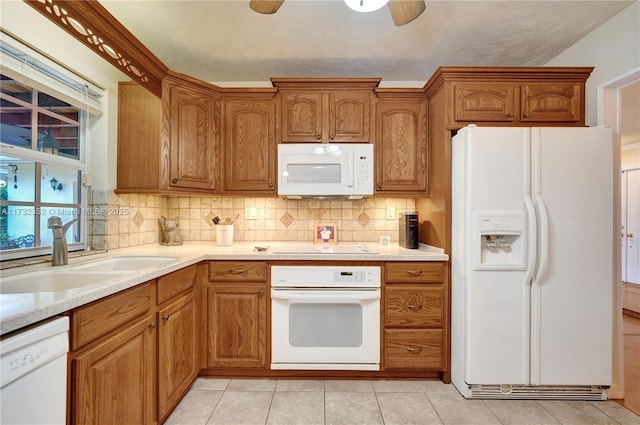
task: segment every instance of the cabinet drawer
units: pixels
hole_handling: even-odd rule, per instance
[[[442,287],[432,285],[428,286],[406,285],[387,285],[385,288],[385,326],[390,327],[439,327],[443,326],[444,320],[444,311],[443,304],[444,296]]]
[[[191,266],[186,268],[179,270],[158,278],[157,295],[157,303],[160,304],[170,299],[176,295],[193,287],[195,282],[196,266]]]
[[[252,262],[230,261],[221,261],[217,262],[209,262],[209,281],[222,281],[226,282],[233,281],[259,281],[263,282],[267,280],[267,265],[263,262]]]
[[[132,320],[150,311],[152,299],[152,282],[148,282],[74,310],[71,317],[72,349],[74,350],[105,335]]]
[[[429,263],[411,262],[397,263],[387,263],[385,267],[385,282],[443,282],[444,278],[444,263],[438,262]]]
[[[439,329],[387,329],[385,332],[385,354],[384,369],[425,369],[442,370],[444,365],[443,356],[443,331]]]

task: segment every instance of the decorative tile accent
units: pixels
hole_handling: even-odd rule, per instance
[[[280,218],[280,221],[286,226],[284,227],[289,227],[295,220],[295,219],[289,212],[285,212]]]
[[[144,217],[140,211],[138,210],[133,219],[134,224],[139,228],[140,228],[145,220]]]
[[[357,222],[363,227],[365,227],[371,220],[371,219],[367,213],[363,212],[357,217]]]

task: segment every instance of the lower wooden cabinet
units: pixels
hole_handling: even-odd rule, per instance
[[[384,299],[383,366],[385,370],[417,370],[444,371],[448,369],[447,352],[447,331],[446,327],[448,310],[447,294],[445,290],[446,274],[446,262],[431,262],[429,263],[386,263],[385,268]]]
[[[200,339],[197,298],[194,296],[197,266],[190,266],[78,308],[71,311],[71,333],[70,424],[77,425],[157,424],[165,419],[188,390],[200,369]]]
[[[155,402],[156,332],[154,316],[147,316],[125,327],[121,330],[78,355],[72,360],[72,400],[71,423],[78,425],[92,425],[151,424],[155,423]]]
[[[208,338],[209,345],[208,367],[237,367],[260,368],[266,367],[267,351],[267,309],[268,299],[266,283],[216,283],[209,286],[207,294]]]
[[[189,293],[157,312],[158,335],[158,416],[162,419],[168,416],[192,384],[199,371],[197,359],[198,349],[196,345],[201,341],[196,336],[196,308],[193,293]]]

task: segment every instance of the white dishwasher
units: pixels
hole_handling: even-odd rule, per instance
[[[24,424],[35,425],[45,424],[49,425],[66,424],[67,365],[69,318],[65,317],[58,317],[0,341],[0,425]]]

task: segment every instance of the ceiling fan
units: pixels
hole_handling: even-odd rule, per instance
[[[398,26],[404,25],[416,19],[425,9],[425,0],[345,0],[345,3],[354,10],[365,12],[376,10],[387,4],[391,15],[395,25]],[[250,8],[256,12],[263,14],[272,14],[278,11],[284,0],[250,0]]]

